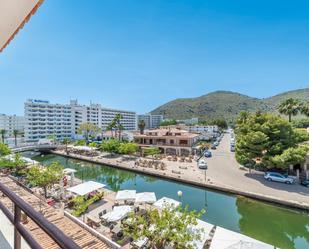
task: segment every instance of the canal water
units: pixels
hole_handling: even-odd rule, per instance
[[[170,197],[179,200],[177,193],[179,190],[184,193],[180,201],[185,205],[189,205],[190,209],[200,210],[205,208],[206,212],[203,216],[202,219],[213,224],[238,232],[276,246],[283,249],[309,249],[309,213],[281,207],[250,199],[199,188],[171,181],[164,180],[156,177],[152,177],[127,171],[73,159],[51,154],[42,157],[39,156],[32,158],[47,165],[55,161],[59,162],[66,167],[77,169],[76,177],[85,180],[94,180],[106,184],[109,189],[116,191],[123,189],[135,189],[139,192],[149,191],[155,192],[158,199],[164,196]]]

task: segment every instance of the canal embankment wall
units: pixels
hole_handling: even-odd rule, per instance
[[[252,192],[240,189],[230,188],[232,187],[220,186],[219,184],[211,182],[201,182],[176,174],[175,175],[161,171],[150,171],[146,168],[130,167],[124,164],[118,162],[116,163],[112,163],[106,160],[102,159],[93,158],[80,155],[72,154],[67,154],[63,152],[57,151],[51,151],[51,153],[62,156],[74,159],[82,160],[87,162],[94,163],[120,169],[127,170],[133,172],[156,177],[172,181],[174,181],[194,186],[201,188],[205,188],[210,189],[217,191],[246,197],[274,204],[276,204],[291,208],[295,208],[307,211],[309,211],[309,204],[305,203],[302,203],[291,200],[280,198],[275,197],[270,195],[266,195]]]

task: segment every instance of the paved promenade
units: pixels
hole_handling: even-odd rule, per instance
[[[206,159],[208,166],[206,173],[207,182],[205,179],[205,171],[197,168],[197,162],[188,163],[167,161],[166,159],[161,160],[167,165],[165,170],[135,166],[136,158],[131,159],[125,156],[120,156],[112,158],[106,154],[102,157],[89,157],[71,154],[70,157],[108,165],[115,167],[121,168],[174,180],[180,181],[200,186],[205,186],[210,188],[254,198],[300,208],[309,210],[309,189],[298,184],[288,185],[282,183],[270,182],[264,180],[263,173],[254,171],[250,173],[246,170],[241,169],[240,165],[236,161],[233,153],[229,151],[229,134],[225,134],[217,150],[213,150],[213,157]],[[56,151],[55,154],[65,155],[65,151]]]

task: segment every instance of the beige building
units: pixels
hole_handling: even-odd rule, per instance
[[[171,155],[185,155],[194,154],[194,147],[199,139],[200,135],[198,134],[191,133],[187,131],[179,129],[173,128],[160,128],[162,129],[146,130],[144,134],[136,133],[134,135],[134,141],[139,144],[140,148],[147,147],[157,146],[163,153]]]

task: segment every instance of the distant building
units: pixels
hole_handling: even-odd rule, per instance
[[[24,127],[25,121],[24,117],[20,116],[12,115],[0,114],[0,130],[4,129],[6,132],[5,136],[8,138],[11,137],[13,137],[13,131],[16,130],[22,132],[24,131]]]
[[[138,115],[138,124],[142,119],[145,123],[145,129],[151,129],[158,128],[163,120],[163,115],[162,115],[144,114],[142,115]]]
[[[87,122],[93,123],[103,130],[106,130],[107,126],[118,113],[122,115],[121,123],[125,130],[135,130],[137,126],[136,117],[136,112],[105,108],[98,104],[82,105],[78,104],[77,100],[73,100],[68,104],[53,104],[48,101],[40,100],[33,100],[31,99],[26,101],[25,106],[25,141],[37,141],[40,139],[48,138],[48,136],[54,136],[60,140],[66,138],[74,138],[78,137],[78,129],[81,124]]]
[[[186,156],[194,153],[194,147],[199,139],[201,135],[191,133],[187,131],[173,128],[160,128],[162,129],[147,130],[142,134],[138,133],[134,134],[134,141],[139,144],[140,148],[151,147],[155,146],[159,148],[163,153],[171,155],[184,155]]]
[[[184,128],[190,132],[194,133],[198,133],[202,135],[201,139],[206,140],[213,139],[211,138],[216,137],[219,131],[219,129],[217,125],[205,125],[207,126],[199,125],[190,125],[192,126],[188,126]]]
[[[198,124],[199,120],[198,118],[191,118],[189,119],[177,120],[177,123],[182,124],[189,125],[193,125]]]

